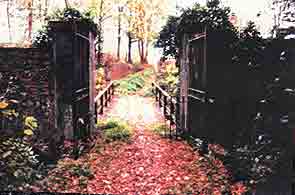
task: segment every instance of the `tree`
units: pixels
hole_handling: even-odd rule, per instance
[[[166,0],[150,0],[146,1],[142,0],[131,0],[127,2],[127,6],[131,13],[129,31],[132,35],[132,36],[138,40],[138,49],[141,63],[147,63],[148,51],[149,46],[152,41],[156,38],[157,32],[157,27],[159,26],[159,22],[161,22],[161,18],[163,18],[166,7]]]
[[[7,0],[7,6],[6,10],[7,14],[7,21],[9,33],[9,37],[10,43],[12,41],[11,28],[10,15],[11,15],[10,12],[10,2],[11,4],[10,0]]]
[[[114,2],[110,0],[91,0],[90,3],[90,13],[91,11],[93,16],[94,15],[97,21],[98,32],[97,37],[97,54],[98,64],[100,65],[102,61],[102,57],[103,43],[103,25],[106,20],[111,18],[113,16],[112,9],[113,5]],[[104,66],[104,72],[106,80],[109,80],[110,78],[110,74],[108,74],[110,70],[109,71],[109,66],[110,65],[106,64]]]
[[[270,6],[272,11],[273,17],[273,27],[271,32],[273,38],[279,36],[278,34],[283,22],[292,23],[294,23],[295,21],[295,1],[293,0],[271,0],[270,2],[271,6]]]
[[[178,22],[180,18],[180,17],[173,16],[169,16],[169,17],[165,25],[160,32],[155,45],[156,47],[163,48],[163,54],[164,58],[169,57],[173,57],[175,58],[177,53],[176,40],[177,42],[176,35]]]
[[[285,21],[294,23],[295,21],[295,1],[293,0],[283,0],[285,4],[284,14],[283,19]]]
[[[208,1],[207,6],[201,6],[200,4],[196,3],[192,8],[188,8],[182,11],[181,17],[170,17],[166,24],[160,33],[157,41],[156,46],[164,48],[164,57],[172,56],[177,58],[178,54],[178,49],[181,48],[181,41],[180,41],[185,33],[189,34],[202,33],[206,27],[210,37],[210,41],[216,45],[224,45],[228,48],[225,53],[221,56],[224,59],[226,56],[224,55],[226,53],[229,60],[232,57],[235,43],[238,39],[238,32],[229,20],[230,9],[226,7],[220,7],[220,2],[217,0]],[[218,54],[218,50],[221,49],[214,46],[216,50],[211,52]]]
[[[257,29],[254,22],[250,21],[240,34],[240,38],[238,43],[236,49],[237,56],[236,56],[239,63],[248,65],[252,67],[256,67],[262,65],[263,55],[263,50],[265,46],[265,42],[261,36],[260,32]]]

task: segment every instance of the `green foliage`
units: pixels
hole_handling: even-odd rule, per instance
[[[81,176],[86,177],[93,178],[94,175],[93,174],[90,168],[90,165],[86,163],[87,164],[68,164],[63,167],[67,170],[69,170],[69,174],[73,176],[79,176],[77,177]]]
[[[118,140],[123,141],[128,141],[131,136],[131,131],[127,125],[120,125],[118,126],[113,128],[107,129],[105,130],[104,134],[107,142],[118,141]]]
[[[143,75],[144,78],[148,78],[152,76],[154,73],[154,72],[153,68],[149,68],[145,70],[142,75]]]
[[[98,124],[98,128],[101,128],[103,131],[103,135],[105,139],[107,142],[118,141],[128,141],[132,134],[131,128],[129,127],[127,123],[121,121],[116,119],[109,119],[106,121],[99,121]]]
[[[160,33],[160,35],[158,38],[156,46],[164,49],[164,58],[169,57],[173,57],[177,58],[179,54],[179,48],[181,48],[181,41],[185,33],[191,35],[196,33],[200,33],[204,32],[206,25],[207,32],[209,37],[210,37],[209,41],[211,41],[214,46],[210,52],[218,54],[222,48],[224,54],[220,57],[231,59],[234,49],[233,47],[236,42],[238,38],[238,32],[229,20],[230,9],[226,7],[221,7],[219,0],[212,0],[207,2],[207,6],[202,6],[197,3],[191,8],[186,9],[182,10],[182,14],[179,18],[175,17],[170,17],[166,24]],[[224,48],[215,47],[219,45],[224,45]]]
[[[38,125],[37,119],[32,116],[29,116],[25,118],[25,126],[24,133],[25,135],[29,135],[29,136],[34,134],[34,131],[37,129]]]
[[[88,181],[94,178],[94,175],[90,165],[88,162],[83,162],[83,163],[72,160],[69,160],[64,162],[63,161],[59,163],[57,167],[53,170],[51,172],[48,178],[49,179],[43,180],[46,182],[41,184],[43,188],[46,187],[46,189],[50,189],[59,190],[65,190],[69,189],[69,188],[68,184],[72,182],[72,180],[77,180],[80,188],[85,189],[88,183]]]
[[[236,46],[236,56],[233,58],[239,63],[248,65],[251,67],[256,67],[261,65],[263,58],[263,53],[265,46],[265,42],[262,37],[260,33],[257,29],[254,23],[250,21],[246,27],[244,28],[240,34],[240,38]]]
[[[105,72],[103,67],[99,67],[101,68],[98,68],[96,76],[96,89],[98,90],[102,90],[103,87],[105,83]]]
[[[142,75],[137,73],[130,76],[125,79],[119,81],[115,84],[119,87],[118,88],[119,93],[127,95],[128,94],[133,93],[144,87],[145,81],[142,77]]]
[[[49,42],[50,43],[53,41],[50,29],[46,26],[44,26],[35,33],[34,34],[32,39],[32,43],[33,47],[36,47],[45,48],[49,46]]]
[[[2,138],[0,141],[0,174],[1,178],[0,183],[0,190],[9,190],[16,189],[13,187],[18,187],[30,183],[39,177],[38,174],[38,167],[39,163],[37,157],[29,144],[19,139],[12,139],[14,138],[4,139]]]
[[[126,78],[116,82],[115,84],[117,87],[119,93],[126,95],[134,93],[143,88],[144,88],[147,83],[148,79],[154,74],[154,70],[152,68],[148,68],[142,72],[139,72],[131,75]]]
[[[66,8],[62,10],[58,9],[56,10],[49,16],[47,18],[48,21],[77,21],[85,23],[91,25],[94,29],[95,27],[95,31],[99,31],[98,30],[94,21],[94,17],[91,11],[91,10],[82,13],[78,10],[74,8]],[[44,26],[33,36],[33,47],[43,48],[44,47],[49,47],[53,40],[53,35],[50,28],[49,29],[48,24]]]
[[[165,89],[170,94],[173,96],[176,96],[177,92],[177,87],[179,83],[179,71],[178,66],[177,68],[175,64],[167,64],[162,74],[158,75],[158,76],[157,80],[159,85]]]
[[[144,88],[144,92],[143,96],[146,97],[153,97],[154,96],[153,89],[151,85],[148,86]]]
[[[176,35],[178,22],[180,18],[180,17],[173,16],[169,16],[167,21],[165,25],[160,32],[156,42],[155,45],[155,46],[159,48],[163,48],[163,56],[166,57],[176,57],[177,52]]]
[[[111,118],[110,118],[106,120],[99,120],[97,123],[97,128],[101,129],[105,129],[112,128],[119,126],[119,121],[115,119]]]
[[[164,135],[165,133],[170,131],[170,130],[167,124],[163,123],[158,123],[156,124],[155,124],[151,127],[152,131],[160,135]]]

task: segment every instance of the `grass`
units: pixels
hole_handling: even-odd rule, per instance
[[[126,123],[119,120],[113,119],[109,119],[106,121],[98,121],[97,127],[103,130],[103,137],[106,142],[121,141],[129,141],[132,134],[132,131],[129,125]]]
[[[148,80],[154,73],[152,68],[149,68],[142,72],[135,73],[131,75],[126,78],[116,82],[115,84],[117,87],[119,93],[124,95],[128,95],[134,93],[143,88],[144,88]]]
[[[166,135],[164,134],[170,131],[170,130],[168,125],[164,123],[157,123],[151,126],[151,130],[155,133],[161,135]]]

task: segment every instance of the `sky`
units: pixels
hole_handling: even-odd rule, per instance
[[[270,0],[221,0],[223,5],[231,7],[232,12],[237,15],[240,26],[244,26],[250,20],[254,21],[259,29],[265,37],[269,32],[272,25],[272,18],[271,14],[267,11],[269,8],[267,2]],[[105,41],[104,48],[106,52],[111,52],[115,54],[117,45],[117,23],[111,22],[105,25],[105,35],[104,39]],[[8,33],[6,11],[6,4],[0,2],[0,42],[8,42]],[[169,5],[168,14],[172,15],[176,13],[176,7],[186,8],[192,6],[196,1],[203,5],[206,3],[206,0],[169,0]],[[53,7],[64,7],[63,1],[57,0],[51,0]],[[22,39],[22,37],[16,37],[22,33],[23,29],[21,30],[15,30],[13,34],[14,40]],[[159,54],[158,50],[153,49],[150,54],[151,58],[158,58]],[[24,25],[26,18],[17,18],[18,21]],[[122,56],[126,56],[126,48],[122,48]],[[122,45],[127,45],[127,39],[122,39]],[[257,18],[257,14],[261,11],[263,13],[261,17]],[[12,21],[13,24],[19,23],[16,21]],[[71,3],[75,0],[70,0]]]
[[[245,26],[249,20],[254,21],[256,24],[258,28],[262,33],[265,36],[267,36],[272,26],[272,16],[270,12],[269,11],[269,6],[268,4],[269,0],[221,0],[222,5],[230,7],[232,12],[235,13],[238,18],[241,27]],[[206,0],[170,0],[175,2],[179,7],[188,7],[192,6],[195,2],[198,2],[203,5],[206,3]],[[260,17],[256,17],[259,12],[263,13]]]

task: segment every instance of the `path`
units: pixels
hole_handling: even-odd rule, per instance
[[[139,95],[133,96],[116,96],[113,100],[110,107],[104,111],[106,114],[99,119],[114,118],[118,118],[128,122],[134,129],[132,139],[128,142],[113,142],[108,144],[101,142],[99,137],[97,137],[95,147],[87,154],[81,157],[77,160],[66,158],[59,161],[57,168],[51,171],[46,179],[33,187],[33,191],[43,191],[73,193],[110,194],[138,195],[179,194],[184,194],[191,193],[201,195],[220,195],[226,186],[230,186],[232,192],[244,191],[243,185],[238,184],[230,185],[230,177],[227,171],[219,160],[213,158],[209,160],[203,157],[193,150],[191,146],[184,141],[175,140],[164,138],[151,131],[151,125],[157,123],[163,122],[163,117],[153,98],[145,98]],[[237,193],[234,195],[239,195],[242,193]],[[90,178],[89,171],[92,173]],[[46,186],[41,183],[47,183]]]
[[[194,152],[190,146],[181,141],[174,141],[162,138],[149,130],[148,128],[151,123],[163,122],[163,118],[153,99],[136,96],[124,96],[122,97],[116,97],[111,107],[102,118],[120,118],[135,126],[135,130],[134,135],[130,144],[126,144],[120,147],[119,152],[112,149],[105,149],[106,153],[104,157],[99,157],[92,165],[95,177],[88,185],[88,193],[132,194],[149,194],[186,193],[212,189],[212,191],[205,194],[218,194],[225,187],[227,174],[226,171],[219,161],[213,162],[220,168],[217,172],[213,170],[207,162],[200,163],[202,160],[198,153]],[[112,158],[106,164],[104,163],[107,156]],[[211,174],[212,180],[207,176]]]

